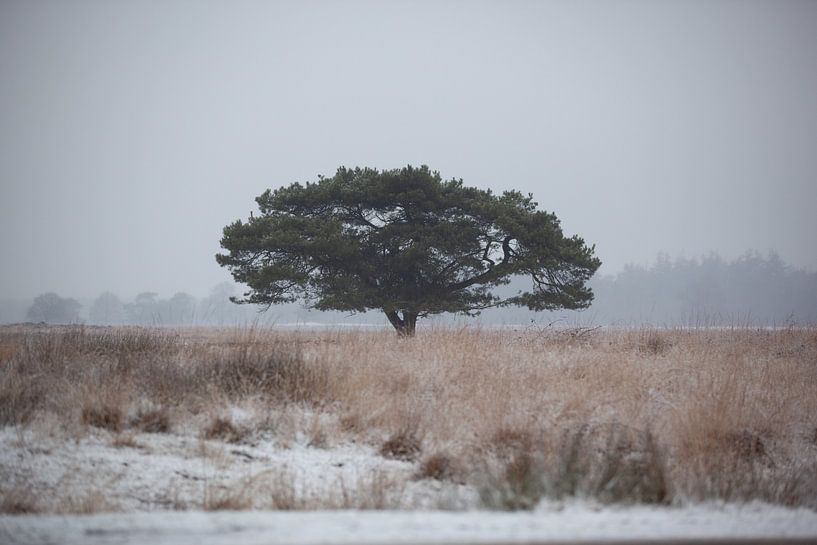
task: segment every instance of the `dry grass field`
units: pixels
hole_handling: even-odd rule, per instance
[[[460,490],[460,501],[434,500],[437,508],[529,509],[544,499],[560,501],[576,497],[602,503],[681,505],[710,500],[741,502],[753,500],[817,509],[817,332],[813,329],[758,330],[737,328],[724,330],[424,329],[408,340],[384,330],[287,331],[259,329],[162,329],[10,326],[0,329],[0,423],[5,430],[0,448],[0,506],[3,512],[86,512],[130,509],[109,494],[109,485],[94,480],[63,490],[64,477],[48,483],[39,473],[65,451],[96,441],[112,451],[138,451],[159,461],[175,436],[186,440],[185,460],[210,458],[212,475],[228,465],[218,460],[230,452],[253,460],[252,469],[229,486],[201,487],[199,500],[183,495],[144,508],[277,509],[416,507],[393,499],[420,482],[430,494]],[[384,463],[316,493],[307,493],[309,474],[293,472],[277,462],[255,460],[263,447],[326,455],[359,446]],[[96,457],[79,454],[73,472],[93,472]],[[157,485],[169,479],[157,471]]]

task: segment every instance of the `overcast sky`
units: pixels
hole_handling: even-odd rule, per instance
[[[694,257],[714,250],[731,259],[749,249],[776,250],[789,264],[817,270],[817,2],[748,1],[670,2],[270,2],[4,1],[0,5],[0,297],[29,297],[48,290],[84,298],[108,289],[127,297],[148,289],[167,296],[181,289],[200,296],[229,276],[214,260],[223,226],[255,209],[253,199],[265,189],[332,174],[339,165],[389,168],[426,163],[447,178],[462,177],[467,185],[532,192],[542,208],[556,213],[568,234],[578,233],[595,246],[608,274],[628,263],[651,263],[659,252]]]

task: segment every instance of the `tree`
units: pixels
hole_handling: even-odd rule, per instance
[[[297,183],[264,193],[256,199],[261,214],[225,226],[221,245],[227,252],[216,256],[217,263],[228,268],[236,280],[250,287],[243,297],[234,302],[270,305],[301,300],[316,309],[358,312],[381,309],[400,335],[413,335],[417,318],[448,311],[472,315],[488,307],[511,305],[527,306],[531,310],[586,308],[594,298],[586,283],[601,264],[581,238],[563,236],[557,216],[538,210],[533,198],[511,190],[497,196],[489,191],[464,186],[461,180],[443,181],[438,172],[409,166],[401,169],[339,168],[335,176],[303,185]],[[526,275],[532,280],[530,289],[502,297],[491,291],[517,275]]]
[[[160,311],[158,302],[156,298],[158,294],[154,292],[142,292],[137,295],[134,301],[125,305],[125,312],[128,323],[138,325],[156,325],[160,318]]]
[[[230,282],[222,282],[213,287],[209,295],[201,300],[199,304],[199,314],[200,318],[204,323],[222,326],[227,324],[236,325],[240,323],[246,318],[241,311],[242,309],[231,303],[231,299],[236,293],[235,285]]]
[[[60,324],[75,323],[79,321],[79,311],[82,305],[75,300],[70,298],[63,298],[54,292],[49,292],[36,297],[27,312],[27,320],[34,322],[42,322],[56,324]]]
[[[177,292],[171,299],[167,301],[167,323],[174,325],[188,325],[194,322],[196,306],[196,299],[191,295],[184,292]]]
[[[121,324],[124,318],[124,307],[119,297],[110,292],[104,292],[98,297],[94,301],[89,311],[89,319],[91,323],[107,325]]]

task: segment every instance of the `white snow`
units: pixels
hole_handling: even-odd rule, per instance
[[[273,437],[256,436],[247,443],[231,444],[187,435],[142,433],[133,436],[131,446],[115,446],[116,435],[94,430],[79,438],[44,435],[42,430],[8,427],[0,430],[0,474],[3,479],[2,490],[21,488],[31,491],[45,511],[64,510],[66,502],[77,502],[93,494],[104,497],[100,509],[130,512],[163,509],[198,509],[209,499],[238,494],[250,497],[252,507],[268,509],[272,496],[292,497],[293,507],[306,508],[329,504],[333,507],[464,508],[477,502],[476,491],[466,486],[429,480],[417,481],[412,478],[416,470],[412,463],[382,458],[372,446],[356,443],[345,443],[326,448],[311,447],[307,437],[299,433],[294,441],[283,442]],[[247,417],[234,408],[233,413],[239,420]]]
[[[0,541],[9,545],[54,543],[95,545],[104,543],[169,545],[274,544],[306,545],[319,544],[496,543],[523,543],[578,540],[691,539],[744,538],[807,538],[817,540],[817,514],[811,511],[787,509],[758,504],[743,506],[701,506],[679,509],[635,507],[599,510],[577,505],[558,510],[548,510],[529,513],[389,511],[238,512],[176,512],[125,514],[102,514],[87,516],[0,516]]]
[[[75,436],[36,427],[0,429],[0,484],[5,491],[20,488],[30,492],[45,510],[65,510],[66,500],[80,503],[96,492],[99,504],[94,509],[119,511],[89,515],[0,515],[0,544],[99,544],[103,543],[173,545],[255,544],[482,543],[515,543],[566,540],[768,538],[796,537],[817,540],[817,512],[755,503],[741,505],[708,504],[669,508],[635,507],[602,507],[585,502],[563,503],[542,502],[534,512],[503,513],[472,510],[479,504],[477,491],[465,485],[413,479],[415,464],[380,457],[373,446],[348,442],[316,449],[303,434],[289,440],[259,435],[240,445],[203,440],[195,435],[136,434],[128,446],[115,445],[116,436],[97,429]],[[232,494],[249,485],[252,511],[176,511],[172,509],[200,509],[209,498]],[[295,508],[329,504],[345,510],[329,511],[271,511],[270,495],[292,496]],[[362,511],[347,508],[383,506],[398,510]],[[250,417],[236,409],[231,414],[237,421]],[[438,511],[439,507],[469,511]]]

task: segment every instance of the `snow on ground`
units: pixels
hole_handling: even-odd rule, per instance
[[[543,503],[533,512],[502,513],[472,510],[480,503],[476,489],[461,485],[414,479],[414,464],[382,458],[371,445],[347,442],[318,449],[303,435],[290,440],[256,434],[250,440],[236,444],[201,439],[197,435],[157,434],[116,435],[97,429],[70,436],[65,430],[41,425],[0,429],[0,484],[4,491],[18,489],[36,498],[40,509],[50,512],[119,511],[86,515],[0,515],[0,543],[131,544],[310,544],[539,542],[557,540],[768,538],[796,537],[817,540],[817,512],[755,503],[742,506],[713,504],[674,508],[628,507],[601,507],[586,503]],[[205,512],[200,509],[237,496],[250,500],[240,508],[257,510]],[[269,511],[272,499],[295,509],[330,504],[338,511]],[[385,506],[395,511],[357,511],[348,508]],[[232,415],[237,422],[243,417],[239,410]],[[439,508],[467,510],[442,512]]]
[[[77,516],[0,516],[0,542],[8,544],[86,544],[219,545],[240,543],[244,545],[368,544],[451,543],[528,543],[558,541],[669,539],[676,538],[705,540],[729,538],[768,538],[772,543],[783,538],[805,538],[817,541],[817,513],[758,504],[743,506],[701,506],[679,509],[638,507],[595,509],[576,504],[562,509],[521,513],[382,511],[252,512],[174,512]]]
[[[233,498],[238,501],[249,499],[248,507],[269,508],[274,500],[279,507],[306,508],[328,504],[332,507],[464,508],[477,502],[477,492],[466,486],[429,480],[413,480],[415,469],[412,463],[382,458],[370,444],[345,443],[326,448],[310,446],[306,437],[283,443],[276,438],[257,435],[250,441],[234,444],[187,435],[142,433],[126,438],[100,430],[92,430],[80,437],[65,437],[60,434],[48,435],[41,429],[6,427],[0,431],[0,474],[3,490],[20,489],[31,492],[42,510],[59,512],[81,510],[75,505],[96,501],[98,510],[147,511],[170,509],[197,509]]]

